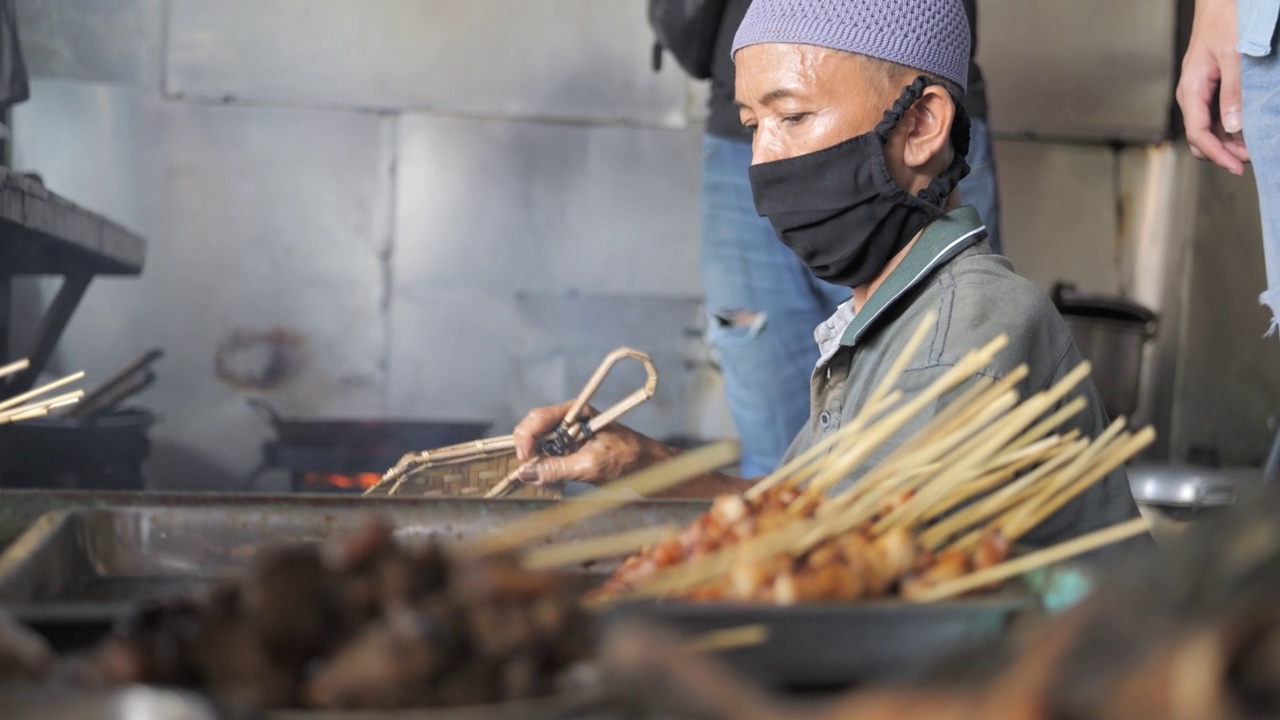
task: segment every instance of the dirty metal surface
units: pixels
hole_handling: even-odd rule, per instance
[[[24,718],[55,717],[65,720],[222,720],[226,718],[207,699],[196,693],[144,686],[104,690],[70,690],[66,688],[13,683],[0,686],[0,717]],[[615,718],[617,714],[597,709],[599,692],[580,691],[540,699],[493,705],[384,711],[339,711],[287,710],[267,711],[261,715],[264,720],[547,720],[553,718]]]
[[[279,544],[322,541],[354,529],[367,516],[377,513],[393,524],[399,537],[410,543],[433,537],[459,542],[505,526],[546,506],[552,501],[443,499],[415,500],[300,496],[223,498],[209,496],[161,504],[85,507],[44,514],[0,556],[0,603],[25,604],[114,605],[190,590],[207,581],[232,574],[247,565],[261,548]],[[569,526],[545,538],[542,542],[565,542],[663,523],[685,524],[707,508],[704,502],[650,501],[621,507]]]

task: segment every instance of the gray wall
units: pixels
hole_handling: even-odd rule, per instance
[[[246,395],[263,396],[288,417],[381,416],[489,420],[502,433],[530,406],[569,398],[607,351],[625,343],[653,353],[663,376],[658,398],[630,418],[641,429],[660,434],[724,435],[732,432],[703,350],[688,334],[700,328],[696,196],[700,130],[688,122],[691,88],[674,66],[652,74],[643,1],[375,0],[21,0],[19,22],[34,83],[31,100],[14,110],[15,167],[40,172],[48,186],[147,235],[149,262],[142,278],[94,283],[59,349],[59,367],[84,368],[100,379],[151,345],[166,348],[158,384],[144,398],[163,414],[149,480],[162,487],[232,487],[254,467],[267,429],[243,402]],[[604,394],[618,398],[638,378],[624,371]],[[261,378],[272,361],[286,365],[280,378]],[[47,299],[52,288],[41,282],[33,290]]]
[[[58,367],[102,378],[150,345],[167,349],[159,383],[144,399],[163,414],[150,480],[162,487],[235,486],[256,464],[266,429],[243,400],[262,395],[289,416],[392,416],[487,420],[502,433],[529,407],[572,395],[602,353],[624,343],[653,353],[663,375],[658,397],[632,419],[644,431],[718,436],[731,433],[716,378],[695,335],[700,325],[696,199],[702,88],[686,82],[672,63],[652,74],[643,0],[18,0],[24,51],[34,76],[33,98],[14,111],[15,165],[40,172],[50,187],[147,235],[152,247],[143,278],[95,282],[59,350]],[[1171,95],[1173,5],[1162,0],[1083,0],[1074,4],[982,0],[980,59],[988,78],[1002,190],[1007,253],[1022,272],[1045,288],[1059,279],[1160,304],[1179,330],[1153,361],[1164,394],[1147,409],[1172,455],[1209,441],[1231,462],[1253,461],[1264,450],[1280,381],[1280,348],[1259,338],[1266,325],[1256,305],[1260,251],[1248,184],[1192,167],[1183,150],[1159,146],[1117,152],[1108,140],[1159,141]],[[1149,281],[1152,259],[1194,257],[1205,262],[1171,262],[1164,285]],[[1218,373],[1209,339],[1243,358]],[[19,289],[27,311],[51,289],[38,282]],[[280,380],[260,383],[263,367],[276,359],[287,369]],[[1217,232],[1217,212],[1237,218],[1231,233]],[[1181,171],[1168,189],[1158,185],[1171,163]],[[609,390],[619,395],[635,377],[624,373]]]

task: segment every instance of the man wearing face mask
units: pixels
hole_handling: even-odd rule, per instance
[[[757,210],[771,221],[781,240],[820,278],[852,289],[852,298],[814,332],[821,356],[811,380],[811,417],[789,448],[789,458],[832,434],[857,414],[926,313],[937,313],[936,326],[897,384],[908,398],[931,384],[969,351],[1004,333],[1010,344],[981,374],[999,379],[1023,363],[1031,370],[1018,388],[1023,398],[1049,387],[1083,360],[1050,300],[989,249],[983,224],[972,206],[958,206],[956,186],[965,175],[970,128],[961,103],[968,78],[970,35],[962,0],[754,0],[735,36],[736,98],[742,123],[753,131],[751,184]],[[590,439],[576,454],[534,462],[522,479],[539,484],[569,480],[602,483],[673,455],[677,451],[616,424]],[[1123,470],[1118,470],[1043,524],[1032,540],[1055,541],[1137,515]],[[533,411],[515,430],[520,458],[530,457],[536,439],[552,429],[569,408],[567,404]],[[704,497],[745,490],[753,481],[712,473],[673,490],[671,497]],[[1101,433],[1108,420],[1091,380],[1078,388],[1088,407],[1067,423],[1089,438]],[[864,468],[881,459],[968,387],[967,383],[947,394],[880,449]]]

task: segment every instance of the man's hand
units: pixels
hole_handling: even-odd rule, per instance
[[[1242,175],[1249,158],[1242,135],[1241,58],[1235,47],[1238,35],[1236,0],[1197,0],[1193,27],[1176,95],[1184,116],[1187,138],[1193,153],[1197,158],[1210,160],[1236,175]]]
[[[520,475],[521,481],[539,486],[573,480],[595,484],[605,483],[673,455],[666,447],[655,441],[614,422],[598,432],[576,452],[567,456],[539,458],[523,468]],[[533,410],[517,426],[513,432],[518,459],[523,462],[535,458],[538,441],[557,427],[572,405],[572,401]]]

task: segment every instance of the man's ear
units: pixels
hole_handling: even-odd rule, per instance
[[[923,171],[941,155],[950,150],[950,135],[956,112],[955,104],[946,90],[939,85],[930,85],[924,89],[922,97],[907,111],[902,122],[904,131],[902,154],[904,164],[914,172]]]

